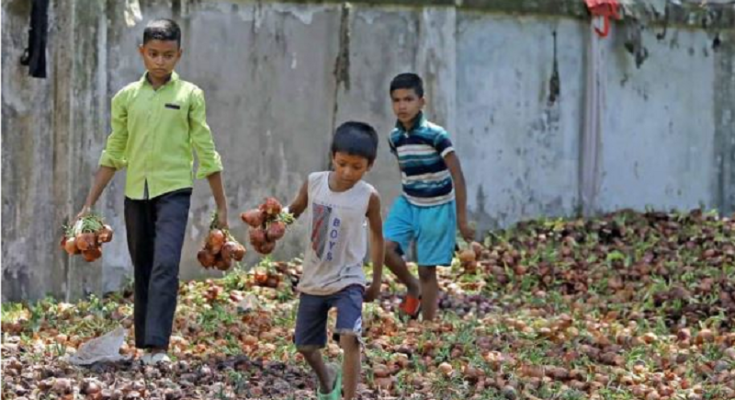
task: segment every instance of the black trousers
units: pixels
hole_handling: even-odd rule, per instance
[[[167,348],[169,344],[177,301],[179,278],[179,266],[190,206],[191,188],[174,191],[149,200],[139,200],[125,199],[125,218],[129,251],[134,267],[134,312],[135,342],[137,348]]]

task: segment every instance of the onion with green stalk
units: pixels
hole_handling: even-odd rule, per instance
[[[113,231],[111,227],[105,224],[102,216],[96,213],[90,213],[80,218],[72,225],[64,226],[64,233],[60,243],[62,249],[70,255],[82,255],[86,262],[91,262],[97,260],[102,256],[102,244],[110,242],[113,236]]]

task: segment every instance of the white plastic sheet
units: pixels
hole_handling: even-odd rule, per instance
[[[81,345],[77,352],[69,357],[69,362],[76,365],[90,365],[99,362],[115,362],[127,360],[131,357],[118,353],[123,344],[124,344],[127,332],[123,327],[119,327],[100,337],[91,340]]]

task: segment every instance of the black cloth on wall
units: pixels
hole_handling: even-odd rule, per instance
[[[46,78],[46,46],[48,31],[48,9],[50,0],[32,0],[31,14],[28,45],[21,59],[21,64],[29,67],[29,73],[32,77],[41,78]]]

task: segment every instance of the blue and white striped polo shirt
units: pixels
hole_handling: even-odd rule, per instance
[[[441,127],[428,121],[420,112],[412,129],[408,133],[399,121],[389,137],[390,151],[397,156],[402,177],[403,194],[410,203],[419,206],[434,206],[444,204],[454,200],[454,191],[452,178],[443,157],[454,150],[447,132]]]

